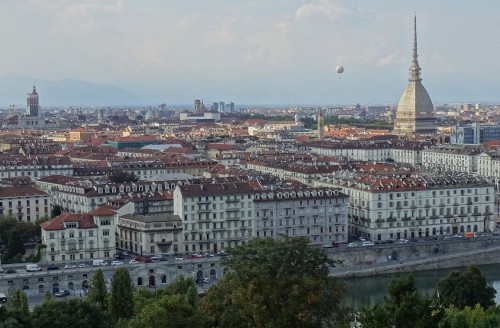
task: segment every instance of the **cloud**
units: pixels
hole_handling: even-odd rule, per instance
[[[404,58],[401,56],[399,52],[394,52],[392,53],[387,55],[379,59],[378,60],[376,64],[378,65],[376,66],[389,66],[394,64],[398,64],[402,62],[404,62]]]
[[[66,8],[65,14],[73,16],[80,16],[99,12],[104,13],[109,13],[116,14],[120,13],[123,9],[123,4],[121,0],[119,0],[113,4],[105,5],[93,3],[87,3],[73,4]]]
[[[347,13],[348,9],[338,5],[335,5],[331,2],[327,0],[322,0],[318,3],[314,4],[305,4],[296,9],[295,14],[295,18],[298,22],[304,20],[319,16],[319,17],[323,17],[329,20],[333,20]]]

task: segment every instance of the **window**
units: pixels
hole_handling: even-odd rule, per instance
[[[55,234],[56,233],[52,232],[50,233],[49,234],[49,239],[54,239],[55,238]]]
[[[109,236],[109,230],[103,230],[103,234],[102,232],[103,236]]]

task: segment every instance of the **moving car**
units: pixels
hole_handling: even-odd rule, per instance
[[[59,267],[53,264],[52,264],[47,267],[47,271],[58,270],[59,270]]]
[[[66,265],[65,265],[64,269],[73,269],[79,267],[76,265],[72,264],[68,264]]]
[[[407,243],[410,242],[406,239],[401,239],[400,238],[399,243]]]
[[[348,245],[346,246],[350,247],[354,247],[358,246],[354,243],[348,243]]]
[[[362,246],[374,246],[374,243],[370,241],[364,241],[362,244]]]
[[[129,264],[140,264],[140,262],[133,259],[129,261]]]
[[[17,271],[15,269],[9,268],[5,270],[4,273],[9,274],[17,273]]]
[[[112,261],[111,264],[112,265],[116,266],[118,265],[122,265],[125,264],[121,261]]]
[[[175,260],[177,261],[181,261],[185,259],[182,257],[176,257]]]

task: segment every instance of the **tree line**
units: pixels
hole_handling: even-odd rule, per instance
[[[36,261],[40,260],[41,255],[40,251],[44,246],[40,244],[41,238],[41,231],[40,224],[51,219],[48,216],[41,217],[33,222],[21,221],[12,213],[0,214],[0,258],[3,263],[15,263],[22,262],[23,257],[26,253],[26,246],[36,248],[36,252],[27,260],[32,261]],[[53,218],[61,214],[61,209],[59,205],[54,205],[51,211],[51,218]]]
[[[98,270],[90,281],[88,294],[85,298],[56,302],[48,293],[44,302],[29,313],[25,294],[21,291],[11,292],[6,308],[0,308],[0,328],[28,327],[33,328],[58,327],[129,328],[190,327],[280,328],[285,327],[394,328],[495,328],[500,326],[500,308],[494,304],[495,291],[486,281],[477,267],[471,266],[462,271],[454,272],[440,280],[433,295],[421,295],[416,288],[412,275],[403,275],[391,281],[388,286],[388,295],[381,304],[359,310],[346,307],[343,302],[343,297],[348,291],[343,280],[329,277],[329,269],[339,263],[328,258],[323,249],[309,247],[307,238],[285,238],[277,240],[268,238],[253,240],[230,250],[230,255],[222,259],[228,270],[225,275],[207,291],[205,297],[200,297],[193,279],[181,276],[165,288],[134,290],[129,273],[126,268],[118,268],[107,287],[102,271]]]

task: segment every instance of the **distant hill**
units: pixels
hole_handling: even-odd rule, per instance
[[[145,101],[140,97],[130,92],[115,86],[101,84],[79,80],[65,79],[56,81],[42,80],[35,81],[40,100],[40,107],[45,108],[64,106],[107,106],[140,105]],[[26,95],[32,91],[33,80],[29,78],[21,76],[6,76],[0,78],[0,108],[8,108],[12,104],[21,105],[19,108],[26,106]]]

